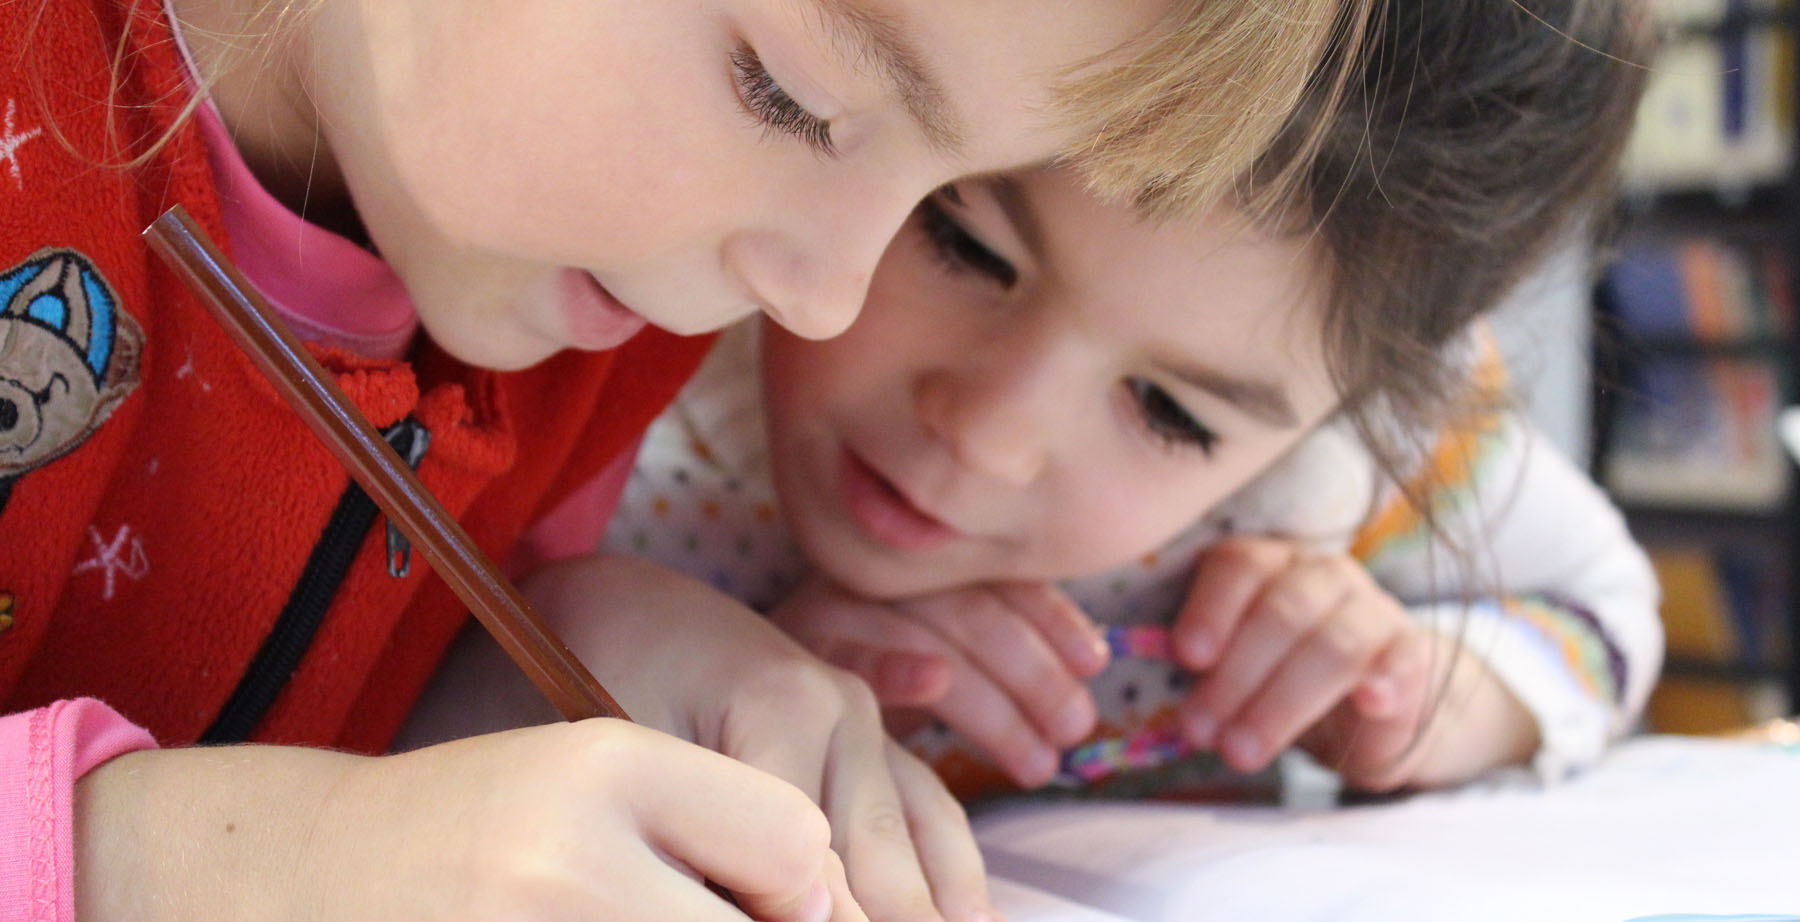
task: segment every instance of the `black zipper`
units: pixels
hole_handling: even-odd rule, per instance
[[[200,736],[201,743],[227,743],[247,740],[292,676],[311,643],[379,513],[377,505],[353,480],[342,494],[278,618],[246,672],[211,726]],[[410,416],[383,431],[383,436],[415,471],[429,443],[430,431]],[[409,571],[410,549],[390,523],[386,556],[390,574],[401,578]]]

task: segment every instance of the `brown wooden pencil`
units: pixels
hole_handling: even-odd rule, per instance
[[[570,721],[599,716],[629,719],[623,709],[555,635],[534,610],[348,399],[262,298],[178,204],[143,231],[149,244],[191,288],[367,493],[419,551],[553,705]]]

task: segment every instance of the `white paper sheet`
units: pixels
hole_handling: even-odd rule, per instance
[[[1388,804],[1306,812],[1275,808],[1086,803],[1012,806],[981,815],[975,822],[996,884],[996,901],[1013,922],[1250,922],[1267,919],[1288,922],[1609,922],[1670,913],[1767,913],[1800,915],[1800,747],[1651,736],[1627,743],[1587,775],[1548,789],[1518,778]],[[1100,916],[1074,915],[1068,904],[1088,907]]]

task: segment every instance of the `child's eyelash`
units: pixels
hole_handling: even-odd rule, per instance
[[[746,45],[741,45],[730,54],[740,99],[751,114],[770,130],[796,137],[815,150],[827,156],[835,156],[836,152],[831,136],[830,123],[812,114],[794,100],[771,76],[755,51]]]
[[[948,269],[959,272],[971,271],[984,276],[1009,289],[1018,281],[1017,269],[969,233],[943,206],[929,197],[918,206],[923,230],[934,252]],[[1132,378],[1127,381],[1133,403],[1146,430],[1170,449],[1193,447],[1210,457],[1219,442],[1218,434],[1197,420],[1161,387],[1143,378]],[[954,201],[958,201],[953,188],[947,187],[942,194]]]
[[[1126,381],[1134,403],[1148,431],[1170,448],[1195,447],[1210,458],[1218,444],[1219,440],[1217,433],[1198,421],[1161,387],[1143,378],[1133,378]]]
[[[1009,289],[1018,281],[1018,271],[1012,264],[975,238],[938,203],[928,198],[918,206],[923,230],[934,252],[950,271],[973,271],[992,280],[1003,288]]]

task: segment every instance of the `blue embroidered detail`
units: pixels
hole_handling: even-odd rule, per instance
[[[19,476],[64,455],[84,442],[138,384],[142,334],[134,319],[122,312],[113,288],[88,258],[71,249],[45,248],[0,274],[0,399],[0,478],[8,487]]]

